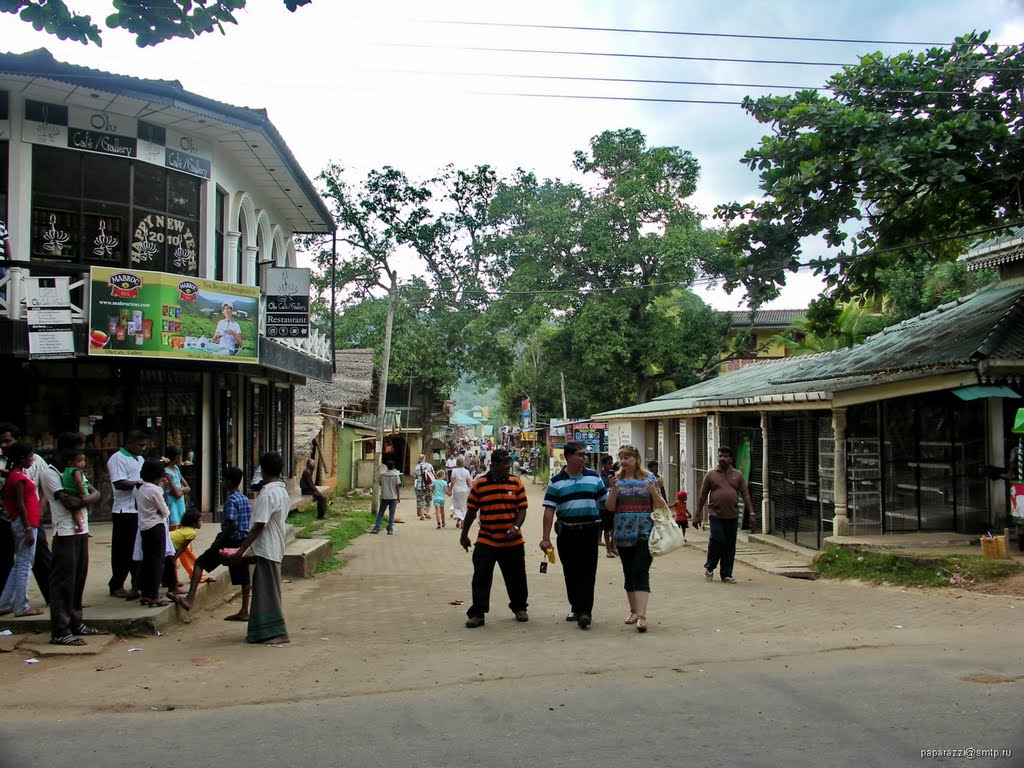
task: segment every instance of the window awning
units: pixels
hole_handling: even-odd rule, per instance
[[[968,401],[985,398],[1008,398],[1019,399],[1021,396],[1007,386],[983,385],[975,385],[953,390],[953,394],[963,400]]]

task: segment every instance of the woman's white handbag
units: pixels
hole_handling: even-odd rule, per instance
[[[675,522],[669,509],[656,509],[651,512],[652,527],[649,537],[649,548],[652,555],[656,557],[663,555],[683,547],[685,543],[683,532]]]

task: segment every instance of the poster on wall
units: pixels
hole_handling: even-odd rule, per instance
[[[133,269],[91,267],[91,303],[89,321],[89,355],[178,359],[193,359],[258,364],[258,345],[257,341],[259,292],[257,287]]]

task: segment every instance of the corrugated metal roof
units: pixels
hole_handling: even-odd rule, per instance
[[[731,326],[736,327],[752,326],[757,327],[787,327],[797,320],[803,319],[806,315],[806,309],[771,309],[767,310],[758,310],[754,316],[753,323],[751,323],[751,312],[742,310],[728,312],[731,318]]]
[[[876,384],[910,380],[933,374],[973,370],[984,359],[1024,360],[1024,279],[1000,283],[874,334],[859,346],[814,355],[798,356],[744,368],[659,397],[649,402],[592,415],[594,419],[616,419],[667,414],[716,406],[736,406],[768,402],[828,402],[833,394]]]

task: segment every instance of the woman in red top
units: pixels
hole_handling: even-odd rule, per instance
[[[14,563],[0,598],[0,616],[13,612],[15,616],[34,616],[43,614],[40,609],[31,608],[28,596],[29,577],[35,556],[37,530],[40,525],[40,512],[38,496],[34,482],[23,472],[32,465],[35,456],[32,444],[25,442],[18,442],[7,447],[5,454],[8,461],[8,474],[3,488],[4,504],[11,521],[11,528],[16,547]]]

